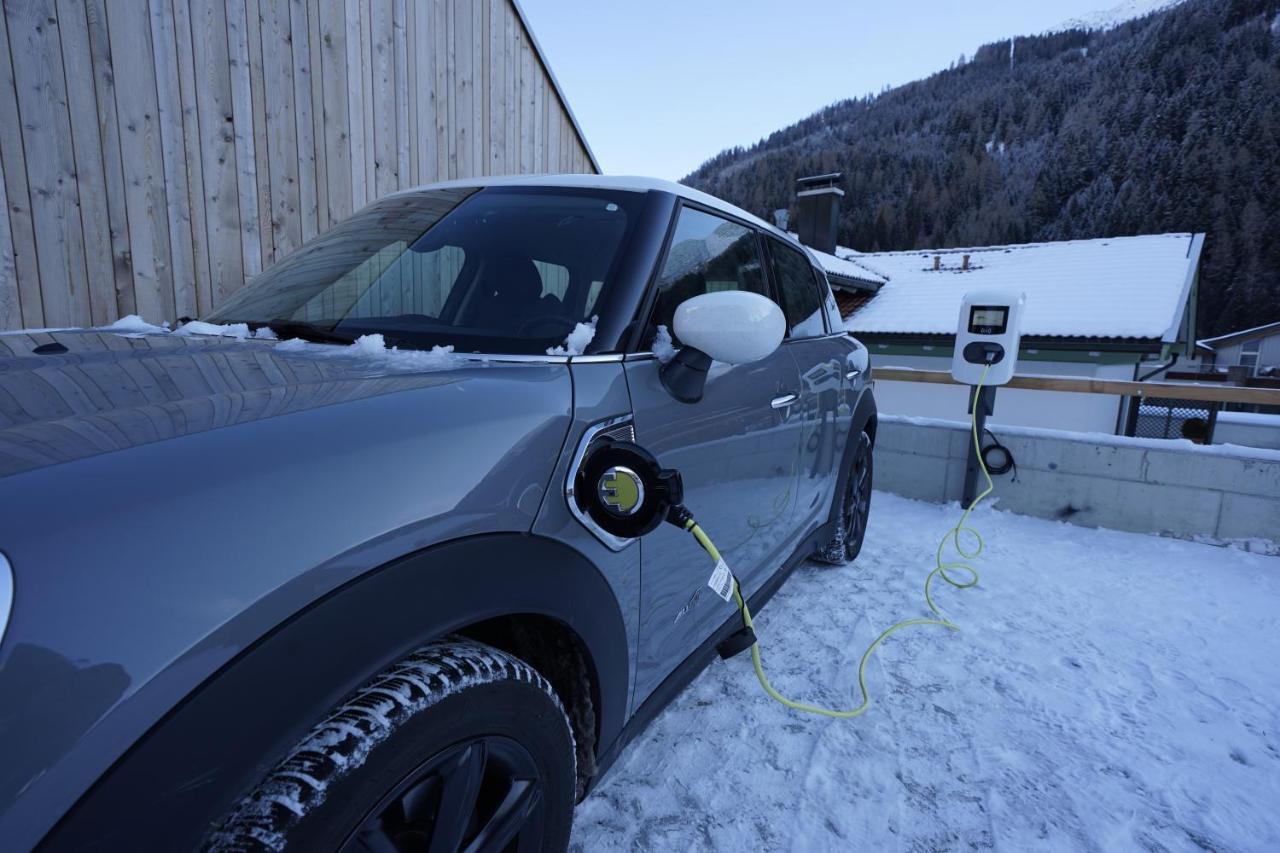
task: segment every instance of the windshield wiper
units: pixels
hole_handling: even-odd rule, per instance
[[[289,337],[294,337],[309,341],[316,342],[350,344],[356,340],[355,336],[336,331],[332,328],[304,321],[280,320],[274,320],[264,323],[250,323],[253,328],[268,327],[282,338]]]

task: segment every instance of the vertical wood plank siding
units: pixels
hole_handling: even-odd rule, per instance
[[[596,171],[596,166],[512,0],[0,0],[0,328],[100,325],[132,312],[156,322],[207,313],[269,263],[382,195],[422,183],[488,174]]]

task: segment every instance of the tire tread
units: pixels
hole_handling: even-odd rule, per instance
[[[572,727],[562,702],[547,679],[526,662],[510,654],[474,641],[454,637],[422,646],[366,683],[316,725],[206,837],[205,851],[284,851],[290,828],[323,803],[330,784],[362,766],[372,750],[416,714],[468,688],[501,681],[519,681],[540,689],[558,708],[572,743]]]

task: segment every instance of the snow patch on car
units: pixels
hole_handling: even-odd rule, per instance
[[[545,354],[553,356],[570,356],[581,355],[594,338],[598,315],[593,315],[589,322],[579,322],[569,334],[562,345],[548,348]]]
[[[391,369],[410,371],[445,368],[455,366],[464,360],[463,356],[456,354],[453,346],[435,346],[428,350],[402,350],[396,347],[387,347],[383,334],[375,333],[361,336],[348,346],[315,343],[296,338],[284,340],[274,347],[277,352],[295,352],[322,357],[345,356],[358,356],[377,360],[381,365]]]
[[[187,322],[172,333],[177,336],[186,336],[197,335],[227,337],[239,339],[249,338],[252,334],[247,323],[241,323],[221,325],[196,320]]]
[[[131,335],[154,334],[168,334],[170,331],[167,325],[156,325],[149,323],[135,313],[123,317],[108,325],[98,328],[98,331],[103,331]]]
[[[95,328],[95,331],[115,333],[128,337],[136,337],[144,335],[170,335],[183,337],[197,335],[206,336],[229,337],[241,340],[251,338],[267,340],[276,340],[277,336],[271,329],[264,327],[251,331],[247,323],[225,324],[217,324],[195,320],[189,321],[175,329],[170,329],[168,322],[158,325],[150,323],[137,314],[129,314],[110,324]]]
[[[659,325],[651,347],[654,354],[661,363],[666,364],[674,358],[677,352],[667,325]]]

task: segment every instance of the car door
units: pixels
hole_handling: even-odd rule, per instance
[[[661,361],[652,356],[629,357],[625,364],[634,413],[636,440],[655,454],[662,464],[682,471],[686,504],[714,541],[749,595],[780,566],[792,545],[795,495],[789,480],[798,452],[797,406],[801,386],[792,356],[781,348],[760,361],[733,366],[715,362],[710,369],[702,399],[692,404],[678,402],[660,382]],[[733,613],[733,608],[705,586],[712,569],[704,553],[687,533],[665,524],[640,541],[642,563],[640,633],[635,694],[637,703]],[[656,283],[646,340],[668,336],[675,308],[687,298],[712,291],[738,289],[772,296],[757,231],[750,226],[696,206],[681,206]]]
[[[800,399],[796,418],[800,433],[800,453],[796,479],[797,504],[795,523],[797,528],[807,531],[828,518],[834,494],[833,488],[849,430],[852,413],[846,401],[847,384],[845,359],[848,349],[842,329],[828,330],[824,303],[828,288],[803,252],[777,238],[769,237],[767,241],[770,269],[787,324],[787,332],[782,347],[794,357],[800,378]]]

